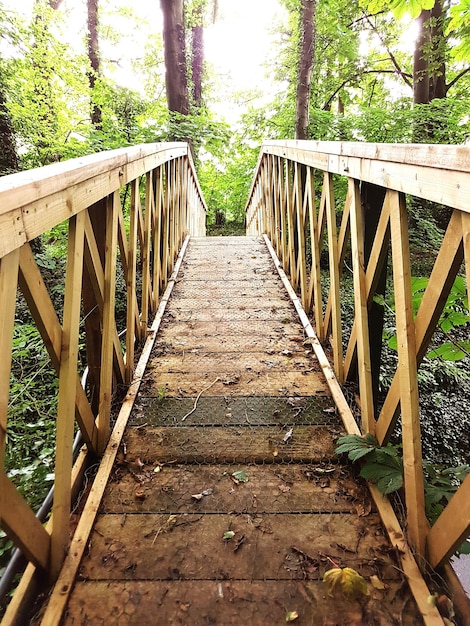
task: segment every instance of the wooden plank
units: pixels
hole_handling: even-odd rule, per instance
[[[390,198],[390,218],[397,338],[398,364],[398,372],[400,384],[400,401],[402,428],[404,479],[409,539],[411,543],[419,554],[424,557],[427,522],[425,514],[420,423],[418,392],[416,350],[416,339],[411,297],[411,274],[406,207],[404,196],[395,192],[387,192]]]
[[[19,284],[45,345],[54,368],[57,372],[59,371],[62,336],[62,329],[41,274],[36,263],[29,244],[20,249],[20,261]],[[96,450],[96,434],[94,426],[94,417],[85,392],[81,385],[80,379],[77,375],[75,395],[76,399],[76,418],[83,436],[84,440],[91,449]]]
[[[282,514],[269,516],[244,514],[207,515],[194,513],[190,514],[174,514],[172,525],[167,514],[127,515],[122,525],[123,514],[99,515],[94,529],[92,550],[83,560],[80,570],[81,577],[88,580],[170,580],[174,578],[173,571],[178,570],[177,578],[219,579],[224,571],[223,578],[239,580],[301,580],[306,577],[320,581],[324,572],[331,565],[323,555],[327,555],[339,565],[352,567],[365,577],[376,573],[375,559],[381,562],[381,574],[385,580],[400,577],[387,541],[383,535],[379,516],[372,513],[362,518],[354,514]],[[302,556],[292,548],[311,555],[313,537],[315,542],[315,551],[312,557],[315,565],[307,575],[302,567]],[[232,542],[222,540],[227,529],[236,533]],[[233,551],[237,538],[243,537],[239,551]]]
[[[4,472],[0,470],[0,526],[14,543],[32,563],[44,570],[48,569],[50,553],[50,537],[31,509]]]
[[[19,251],[15,250],[0,260],[0,294],[2,294],[0,301],[0,353],[2,357],[0,361],[0,472],[4,472],[4,464],[7,429],[8,409],[10,386],[12,343],[15,320],[16,297],[19,261]]]
[[[465,213],[461,213],[462,227],[462,231],[464,251],[465,266],[466,276],[467,292],[467,296],[470,302],[470,216]]]
[[[150,616],[158,615],[158,621],[164,624],[189,624],[196,626],[205,626],[209,624],[249,624],[253,626],[262,626],[285,623],[287,612],[295,609],[300,616],[299,623],[314,624],[333,615],[343,616],[349,626],[364,626],[365,615],[373,615],[376,626],[388,626],[392,623],[415,626],[420,623],[413,600],[400,589],[400,582],[389,581],[386,592],[379,593],[370,585],[370,595],[360,599],[348,600],[338,594],[331,597],[327,594],[323,583],[310,581],[227,581],[222,579],[207,581],[180,580],[166,581],[151,581],[77,582],[72,595],[73,602],[64,620],[64,626],[75,626],[98,623],[104,613],[107,617],[107,625],[112,626],[120,625],[124,616],[130,616],[134,623],[147,624]]]
[[[330,152],[316,152],[310,145],[299,148],[274,145],[271,141],[269,145],[265,143],[262,149],[265,153],[276,154],[322,170],[334,174],[339,174],[372,183],[396,191],[413,195],[468,212],[470,211],[466,200],[470,192],[470,178],[468,171],[464,171],[465,163],[468,159],[469,147],[461,147],[461,153],[454,152],[453,158],[448,161],[447,168],[442,168],[436,151],[431,151],[426,155],[414,147],[407,152],[416,154],[413,164],[401,163],[397,153],[397,162],[388,160],[382,161],[375,157],[351,156],[334,151]]]
[[[85,213],[82,212],[69,220],[68,244],[63,317],[62,344],[60,359],[56,438],[54,493],[52,512],[54,522],[51,537],[51,552],[50,575],[54,580],[59,572],[63,562],[69,540],[69,523],[71,507],[71,478],[73,462],[73,446],[75,407],[75,396],[77,376],[81,301],[81,291],[83,267]]]
[[[267,372],[259,374],[250,371],[234,375],[231,371],[219,370],[214,372],[194,373],[160,373],[152,379],[153,374],[146,374],[142,393],[149,395],[158,396],[163,389],[165,396],[196,395],[217,378],[216,382],[207,393],[213,396],[256,395],[303,395],[308,396],[328,393],[328,388],[322,375],[318,372],[309,372],[304,374],[297,372],[284,372],[268,370]]]
[[[128,429],[125,436],[128,458],[134,460],[139,458],[148,466],[177,460],[182,463],[212,463],[303,462],[312,463],[327,462],[334,458],[335,441],[343,432],[339,426],[294,426],[292,437],[285,444],[284,439],[286,432],[278,427],[255,427],[247,426],[194,428],[190,415],[183,425],[169,428],[165,427],[137,427]]]
[[[139,180],[133,180],[131,186],[131,195],[129,225],[129,237],[126,280],[127,291],[126,334],[125,380],[128,385],[131,382],[134,365],[134,348],[136,339],[140,337],[140,322],[137,299],[136,288],[137,239],[137,232],[138,214],[140,203],[140,197]]]
[[[98,452],[104,452],[109,437],[111,405],[113,389],[113,366],[115,319],[114,315],[115,305],[116,263],[117,241],[117,227],[119,194],[116,193],[108,198],[106,216],[106,249],[104,273],[103,300],[103,335],[101,355],[100,389],[99,412],[97,419],[98,437]]]
[[[427,555],[432,568],[437,568],[447,561],[453,555],[455,551],[469,535],[470,523],[470,475],[468,475],[455,493],[430,530],[427,537]]]
[[[271,140],[263,143],[263,147],[285,147],[287,156],[290,150],[295,150],[297,154],[305,151],[337,156],[352,157],[382,161],[388,161],[410,165],[420,165],[424,163],[437,168],[451,169],[464,172],[470,171],[470,151],[468,146],[429,144],[404,144],[360,142],[316,141]],[[267,149],[266,154],[273,153]]]
[[[325,206],[328,232],[329,268],[330,284],[330,293],[332,312],[332,317],[331,321],[332,329],[332,342],[334,366],[337,379],[341,384],[343,380],[342,332],[341,327],[340,298],[340,289],[339,278],[340,274],[336,225],[336,217],[334,196],[333,189],[333,180],[331,174],[325,174],[324,181],[326,200]]]
[[[122,404],[121,408],[105,450],[89,495],[72,540],[69,551],[58,579],[51,593],[49,601],[41,622],[41,626],[58,626],[60,622],[77,574],[78,569],[86,547],[103,495],[108,480],[130,415],[141,383],[143,374],[157,334],[165,308],[174,286],[181,262],[187,247],[188,238],[183,245],[173,274],[161,302],[134,373],[134,379]]]
[[[234,352],[227,353],[219,351],[213,353],[201,351],[194,353],[189,353],[158,355],[150,360],[148,370],[151,375],[160,376],[167,373],[188,374],[198,374],[202,372],[224,372],[228,374],[237,373],[241,375],[247,371],[257,375],[267,375],[271,372],[296,373],[300,376],[304,372],[321,371],[316,359],[312,354],[308,357],[303,354],[295,354],[291,353],[287,355],[280,353],[269,354],[252,351],[241,356]]]
[[[305,354],[310,351],[309,346],[302,343],[304,339],[303,334],[294,324],[289,324],[286,330],[284,326],[269,328],[265,322],[258,320],[255,324],[251,324],[242,335],[243,322],[225,322],[215,325],[210,322],[200,322],[191,328],[191,333],[187,333],[187,325],[176,322],[165,324],[165,336],[158,340],[155,354],[163,354],[168,352],[182,355],[190,352],[196,354],[203,349],[213,353],[217,352],[234,353],[242,352],[247,353],[265,350],[266,360],[272,354],[287,350],[295,354]]]
[[[372,382],[368,318],[368,300],[364,254],[364,230],[359,184],[352,179],[348,179],[348,193],[351,199],[350,221],[351,225],[351,238],[354,290],[354,317],[357,335],[357,356],[361,407],[362,433],[375,433],[375,415]]]
[[[200,396],[196,409],[185,421],[188,425],[213,426],[275,426],[286,432],[295,425],[340,425],[340,420],[332,408],[332,399],[327,396],[293,396],[289,397],[269,396]],[[150,397],[140,395],[129,423],[133,426],[171,426],[182,425],[183,418],[194,408],[195,398],[186,396],[174,398],[168,397]]]
[[[110,482],[106,490],[101,509],[101,513],[190,513],[201,512],[214,514],[227,512],[260,514],[286,512],[340,512],[364,514],[371,509],[371,502],[367,492],[345,468],[340,468],[336,465],[276,465],[269,467],[262,465],[250,465],[244,469],[249,481],[235,485],[230,476],[239,466],[227,465],[164,465],[159,473],[155,473],[153,466],[137,467],[130,463],[123,467],[122,463],[115,471],[116,480]],[[191,496],[205,490],[211,493],[198,500]]]

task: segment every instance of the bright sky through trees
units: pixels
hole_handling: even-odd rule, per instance
[[[222,82],[223,92],[219,103],[214,105],[216,110],[233,118],[236,114],[237,106],[230,103],[232,92],[262,89],[268,100],[272,98],[273,81],[269,77],[269,55],[275,35],[272,31],[286,15],[286,11],[277,0],[218,0],[218,14],[216,22],[205,29],[205,58]],[[100,46],[104,56],[113,61],[112,78],[123,86],[139,90],[139,79],[132,67],[132,59],[143,57],[146,44],[153,35],[162,32],[162,19],[159,0],[100,0],[100,8],[103,14],[101,18],[102,28],[112,18],[111,26],[121,33],[129,29],[128,36],[112,43],[103,36]],[[69,41],[72,45],[80,47],[85,32],[86,18],[85,0],[64,0],[60,10],[64,13],[67,26],[71,34]],[[20,12],[27,19],[32,13],[33,0],[4,0],[5,7]],[[123,8],[131,8],[136,16],[136,23],[126,15],[116,13]]]

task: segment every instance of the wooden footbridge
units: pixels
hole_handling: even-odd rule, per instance
[[[2,624],[192,624],[302,624],[361,625],[470,623],[469,602],[448,561],[470,530],[470,477],[465,480],[431,529],[425,515],[417,374],[456,275],[470,276],[470,152],[469,148],[273,141],[263,146],[247,205],[247,237],[205,238],[205,206],[186,144],[155,144],[106,153],[3,178],[0,182],[0,284],[1,362],[0,371],[0,524],[29,562],[4,615]],[[18,285],[26,301],[58,375],[57,445],[52,516],[44,527],[15,487],[3,462],[6,451],[10,360]],[[334,453],[339,435],[371,433],[384,445],[391,437],[398,419],[403,443],[404,488],[391,503],[372,485],[366,485],[347,461]],[[418,312],[412,315],[406,197],[430,200],[453,210]],[[69,222],[69,242],[63,315],[58,319],[29,242],[65,220]],[[387,278],[394,291],[398,357],[397,371],[384,398],[378,395],[383,309],[375,295],[384,293]],[[341,315],[344,263],[353,269],[354,323],[348,327]],[[356,580],[351,593],[323,582],[324,574],[333,568],[343,581]],[[119,321],[115,304],[126,292],[126,319]],[[77,458],[72,452],[76,424],[84,442]]]

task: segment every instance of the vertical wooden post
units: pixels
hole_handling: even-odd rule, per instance
[[[85,329],[85,340],[88,370],[87,386],[89,391],[90,403],[94,415],[98,415],[99,407],[102,331],[102,319],[94,289],[94,278],[90,275],[90,271],[85,263],[83,275],[82,300]],[[106,198],[96,203],[87,210],[92,226],[94,236],[102,264],[104,267],[105,246]]]
[[[147,333],[149,314],[151,285],[150,274],[150,238],[151,218],[152,196],[152,190],[153,172],[147,172],[146,176],[145,193],[145,211],[143,229],[143,242],[141,250],[142,264],[142,292],[141,315],[141,320],[142,336],[145,337]]]
[[[375,417],[372,387],[369,334],[367,303],[366,278],[364,255],[364,232],[362,218],[361,200],[359,186],[359,182],[350,178],[348,182],[348,193],[351,199],[350,219],[351,227],[351,239],[353,270],[355,317],[357,337],[357,355],[362,421],[362,432],[374,434],[375,430]]]
[[[398,369],[402,423],[402,432],[405,492],[409,540],[420,555],[424,557],[426,535],[428,524],[425,516],[421,440],[418,395],[416,349],[415,327],[413,317],[407,214],[404,195],[394,191],[387,191],[390,201],[390,218],[397,336],[398,352]]]
[[[332,343],[335,373],[339,382],[343,383],[342,331],[341,326],[339,266],[336,217],[332,175],[326,171],[324,175],[325,206],[328,234],[329,262],[330,284],[330,292],[332,312],[331,318],[332,334]]]
[[[308,195],[306,186],[307,174],[305,166],[299,166],[296,162],[295,180],[297,199],[297,237],[298,249],[297,253],[298,273],[300,285],[302,307],[306,310],[308,305],[307,273],[306,262],[305,237],[306,215],[306,206]]]
[[[361,187],[361,203],[363,211],[364,235],[364,256],[366,268],[369,261],[376,232],[382,214],[385,195],[385,188],[362,182]],[[369,298],[368,317],[371,371],[372,377],[372,388],[375,408],[378,406],[380,372],[382,349],[382,342],[384,319],[384,306]],[[389,238],[387,237],[383,244],[383,250],[381,256],[381,265],[378,269],[379,276],[376,281],[375,294],[385,296],[387,280],[387,260],[389,248]]]
[[[79,334],[84,245],[85,211],[69,219],[69,231],[63,319],[62,341],[59,374],[58,409],[57,417],[54,498],[52,511],[53,527],[51,538],[51,578],[56,579],[62,565],[69,538],[69,522],[71,502],[71,476],[73,461],[72,452],[74,427]],[[111,337],[110,350],[110,358],[112,367],[113,345]]]
[[[115,331],[115,293],[116,271],[117,236],[118,207],[120,202],[119,194],[117,190],[112,196],[108,196],[106,216],[106,247],[104,277],[103,336],[101,358],[100,397],[98,420],[98,450],[101,454],[106,446],[110,431],[110,420],[113,386],[113,335]]]
[[[307,303],[307,312],[309,312],[313,303],[316,330],[317,336],[322,337],[323,320],[322,297],[320,277],[320,239],[317,216],[315,198],[314,175],[312,168],[308,168],[306,186],[308,202],[311,250],[312,259],[310,271],[308,296]]]
[[[136,285],[137,234],[138,218],[138,213],[140,204],[139,179],[131,181],[131,202],[130,207],[128,261],[127,268],[127,303],[126,326],[127,330],[126,337],[126,353],[125,376],[126,383],[129,385],[132,379],[134,360],[134,350],[136,335],[140,330],[140,327],[137,332],[135,321]]]
[[[19,259],[19,249],[16,249],[0,260],[0,352],[1,356],[0,361],[0,472],[4,472],[4,465],[9,394],[10,388],[10,378],[13,335],[15,315]],[[1,501],[0,515],[4,505]]]

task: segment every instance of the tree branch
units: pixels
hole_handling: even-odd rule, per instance
[[[327,100],[321,110],[328,110],[328,109],[336,95],[349,83],[354,80],[359,78],[366,74],[395,74],[398,73],[394,70],[365,70],[344,80],[341,84],[333,93]],[[409,74],[405,74],[406,77],[410,76]],[[408,85],[412,88],[412,84]]]
[[[389,48],[381,34],[379,32],[376,26],[371,21],[369,16],[365,15],[364,17],[371,28],[376,35],[379,39],[382,45],[385,49],[392,63],[396,70],[396,72],[404,81],[409,87],[413,89],[413,85],[412,81],[408,80],[407,75],[404,73],[395,56]]]
[[[372,18],[388,12],[388,11],[384,9],[376,13],[370,14],[365,14],[364,12],[363,16],[355,20],[354,20],[347,25],[347,28],[350,28],[356,24],[357,24],[364,20],[369,20],[367,19]]]
[[[455,84],[461,78],[466,74],[470,72],[470,66],[460,72],[447,86],[446,91],[450,90]]]

